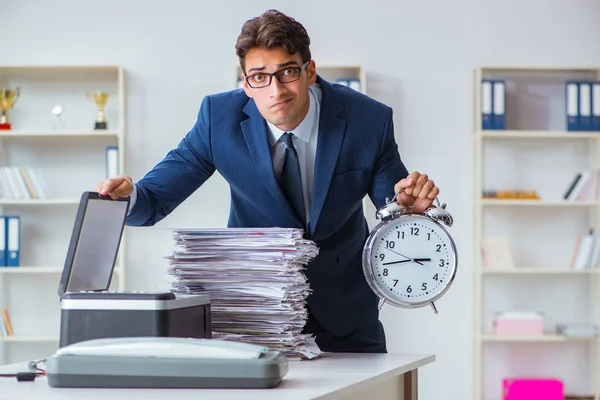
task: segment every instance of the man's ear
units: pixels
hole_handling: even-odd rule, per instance
[[[245,75],[242,72],[241,77],[243,84],[243,88],[246,94],[249,98],[252,98],[251,88],[249,86],[246,79]]]
[[[308,82],[308,86],[313,85],[316,81],[317,77],[316,68],[316,64],[314,60],[310,60],[309,65],[307,66]]]

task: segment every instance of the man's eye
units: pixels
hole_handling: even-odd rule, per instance
[[[284,75],[293,75],[295,71],[294,69],[288,68],[289,69],[285,69],[280,72]]]
[[[263,74],[256,74],[251,76],[251,79],[256,82],[260,82],[264,81],[265,77],[265,75]]]

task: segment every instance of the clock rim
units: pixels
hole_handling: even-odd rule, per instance
[[[418,308],[427,306],[438,300],[447,292],[454,282],[458,268],[458,254],[454,240],[446,228],[438,222],[422,214],[405,214],[380,222],[370,233],[368,238],[363,247],[362,262],[363,272],[368,285],[375,294],[381,299],[397,307],[404,308]],[[382,230],[388,226],[406,218],[414,218],[425,219],[439,227],[447,237],[452,248],[453,270],[444,288],[436,295],[426,300],[421,300],[413,302],[399,300],[388,295],[386,290],[383,290],[377,282],[375,277],[375,273],[371,264],[371,258],[374,244]]]

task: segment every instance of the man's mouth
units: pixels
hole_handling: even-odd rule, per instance
[[[283,106],[287,104],[291,101],[291,99],[287,99],[276,103],[271,106],[270,108],[275,108]]]

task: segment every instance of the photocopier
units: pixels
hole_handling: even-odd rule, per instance
[[[206,295],[182,294],[165,291],[154,292],[109,290],[129,206],[129,198],[112,199],[94,192],[84,192],[81,198],[58,290],[61,303],[61,314],[59,348],[56,353],[46,359],[46,374],[50,387],[220,388],[265,388],[277,386],[288,371],[288,361],[283,353],[252,344],[212,339],[210,297]]]

